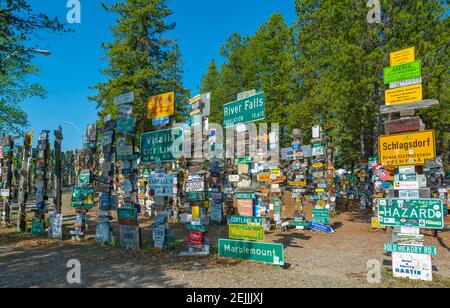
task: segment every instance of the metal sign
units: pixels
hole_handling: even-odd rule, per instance
[[[233,127],[242,124],[254,122],[265,119],[265,96],[263,92],[262,92],[252,96],[244,99],[229,103],[224,105],[224,128]]]
[[[413,85],[387,90],[385,92],[385,101],[386,105],[394,105],[399,104],[410,103],[420,101],[423,99],[423,91],[422,84],[416,84],[418,85]]]
[[[140,228],[131,226],[120,225],[120,245],[123,247],[131,249],[140,249],[141,243],[140,244],[141,239]]]
[[[415,117],[411,118],[401,119],[399,120],[387,121],[385,125],[385,130],[387,134],[394,134],[407,132],[414,131],[419,131],[424,126],[420,118],[418,117]]]
[[[134,102],[134,92],[129,92],[124,94],[123,94],[114,98],[114,104],[116,105],[120,105],[132,103]]]
[[[422,254],[436,256],[437,254],[437,248],[433,246],[421,246],[405,245],[401,245],[388,243],[386,244],[385,245],[385,251],[389,253],[398,252],[403,253],[407,253]]]
[[[390,53],[390,65],[393,66],[397,66],[402,64],[414,62],[415,60],[415,48],[411,47],[394,52]]]
[[[411,133],[382,136],[379,139],[379,149],[380,163],[383,165],[401,166],[410,165],[425,165],[425,161],[428,159],[432,159],[436,157],[435,134],[433,130],[425,131]]]
[[[443,201],[439,199],[378,199],[378,205],[379,223],[384,226],[404,226],[417,227],[429,229],[444,229]]]
[[[150,174],[149,177],[148,183],[149,189],[154,191],[154,195],[160,197],[173,197],[174,175],[170,174]]]
[[[268,243],[260,243],[254,242],[233,240],[219,239],[219,256],[231,258],[248,260],[282,266],[284,265],[284,250],[282,244]]]
[[[167,116],[173,116],[175,112],[175,92],[171,92],[155,96],[149,98],[147,102],[147,119],[166,117]]]
[[[263,222],[263,219],[258,217],[254,217],[236,216],[229,216],[228,215],[227,220],[228,225],[256,225],[261,226]]]
[[[264,241],[265,239],[264,227],[260,226],[238,225],[229,225],[229,238],[234,239],[246,240],[253,241]]]
[[[154,163],[158,160],[161,162],[169,162],[177,160],[183,152],[183,129],[179,128],[174,128],[172,129],[146,133],[141,135],[141,163]]]
[[[405,80],[416,78],[421,78],[421,60],[416,61],[399,65],[385,68],[384,71],[384,84],[388,84],[400,81]]]

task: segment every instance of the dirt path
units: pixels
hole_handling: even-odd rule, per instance
[[[390,262],[389,257],[383,253],[383,244],[390,242],[391,232],[370,232],[365,218],[354,214],[346,213],[332,220],[336,233],[332,235],[309,232],[291,232],[268,235],[268,241],[283,243],[285,247],[285,260],[288,264],[287,269],[250,262],[213,257],[200,259],[192,258],[182,258],[169,254],[157,254],[146,251],[133,252],[114,247],[101,246],[91,242],[77,243],[66,241],[62,242],[35,238],[30,235],[17,235],[0,229],[0,287],[67,287],[66,278],[66,262],[71,259],[79,259],[82,267],[82,287],[244,287],[374,287],[366,282],[366,265],[369,260],[377,259],[387,267]],[[444,278],[439,280],[441,284],[450,288],[450,252],[445,246],[450,246],[449,232],[441,234],[439,240],[426,235],[426,244],[438,246],[438,255],[433,261],[435,273]],[[381,287],[388,285],[400,286],[402,281],[389,279],[387,274]],[[421,282],[418,286],[434,286]]]

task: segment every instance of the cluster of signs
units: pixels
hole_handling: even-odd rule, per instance
[[[284,249],[282,244],[270,243],[262,243],[265,239],[265,230],[263,226],[263,219],[258,217],[236,216],[228,216],[229,239],[219,239],[219,256],[231,258],[248,260],[282,266],[284,265]]]

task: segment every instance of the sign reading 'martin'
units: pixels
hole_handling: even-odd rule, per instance
[[[433,130],[425,131],[411,133],[382,136],[379,139],[379,147],[380,163],[384,165],[398,166],[413,165],[417,166],[421,165],[425,165],[425,161],[429,159],[433,159],[436,157],[435,134]]]
[[[265,96],[263,92],[262,92],[250,97],[249,97],[229,103],[224,105],[224,128],[233,127],[237,125],[242,124],[254,122],[265,119]]]

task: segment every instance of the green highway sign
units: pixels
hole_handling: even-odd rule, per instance
[[[420,246],[404,245],[392,244],[389,243],[385,244],[385,251],[389,253],[395,252],[406,253],[423,254],[435,256],[437,255],[437,248],[433,246]]]
[[[238,192],[235,194],[235,198],[238,199],[256,199],[256,194],[251,192]]]
[[[379,224],[383,226],[407,226],[431,229],[444,229],[443,201],[439,199],[378,199]]]
[[[329,210],[327,209],[313,209],[312,214],[314,223],[324,224],[326,225],[330,224],[329,214]]]
[[[294,220],[289,222],[290,226],[299,227],[307,227],[309,226],[309,222],[305,221],[300,221]]]
[[[405,80],[417,78],[421,78],[421,61],[419,60],[417,61],[408,63],[396,66],[388,67],[384,68],[384,83],[387,84]]]
[[[206,226],[204,225],[200,225],[196,226],[198,225],[187,224],[186,227],[187,230],[192,231],[201,232],[205,233],[206,231]]]
[[[183,128],[174,128],[172,129],[164,130],[153,132],[145,133],[141,135],[141,163],[154,163],[158,161],[163,162],[169,162],[177,160],[181,155],[183,151]]]
[[[242,124],[254,122],[265,119],[265,96],[263,92],[261,92],[253,96],[232,102],[224,105],[224,128],[233,127]]]
[[[135,127],[136,119],[134,118],[130,118],[128,119],[121,119],[117,120],[116,124],[116,128],[118,132],[122,133],[133,132]]]
[[[284,249],[282,244],[268,243],[260,243],[254,242],[233,240],[219,239],[219,256],[223,257],[255,261],[265,263],[282,266],[284,265]]]
[[[227,218],[229,226],[230,225],[262,225],[263,221],[262,218],[256,217],[235,216],[234,216],[228,216]]]

